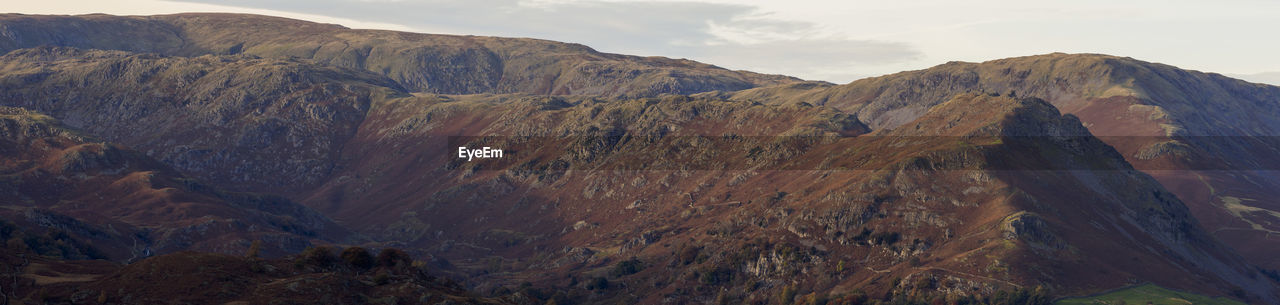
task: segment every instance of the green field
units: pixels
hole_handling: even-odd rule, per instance
[[[1115,305],[1119,304],[1136,305],[1150,304],[1161,305],[1185,305],[1189,304],[1202,305],[1245,305],[1244,303],[1221,297],[1211,297],[1166,289],[1152,284],[1145,284],[1096,296],[1064,299],[1055,304],[1060,305]]]

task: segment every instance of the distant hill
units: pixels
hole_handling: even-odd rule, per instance
[[[268,16],[210,13],[131,17],[103,15],[64,16],[0,15],[0,52],[46,45],[152,53],[183,56],[244,54],[267,58],[301,58],[325,65],[366,70],[384,75],[410,91],[449,94],[497,93],[580,94],[615,96],[655,96],[659,94],[686,94],[716,90],[736,90],[799,81],[790,77],[729,70],[688,60],[601,53],[581,45],[533,39],[440,35],[374,30],[353,30],[338,26]]]

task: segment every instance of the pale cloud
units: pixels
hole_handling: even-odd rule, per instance
[[[705,46],[697,49],[697,57],[713,63],[734,62],[740,65],[753,67],[752,71],[767,71],[790,75],[806,75],[814,79],[827,80],[852,80],[876,75],[866,74],[866,67],[873,67],[894,64],[908,63],[916,60],[922,55],[904,43],[876,41],[808,39],[776,40],[737,44],[725,44]],[[822,59],[818,63],[812,59]]]
[[[740,43],[738,44],[755,44],[776,41],[804,39],[808,39],[824,34],[811,23],[777,20],[757,15],[741,15],[733,17],[726,21],[708,20],[706,32],[716,39],[709,44]],[[829,37],[827,39],[838,40],[841,38]]]
[[[1246,74],[1228,74],[1229,78],[1230,77],[1236,78],[1252,82],[1276,85],[1280,86],[1280,72],[1262,72],[1264,73]]]

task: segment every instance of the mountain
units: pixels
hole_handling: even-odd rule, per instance
[[[694,62],[599,53],[582,46],[537,40],[365,31],[271,17],[217,14],[182,14],[144,17],[4,15],[0,26],[0,102],[14,117],[2,157],[6,175],[0,190],[33,199],[4,203],[4,216],[46,251],[67,258],[90,258],[95,239],[118,248],[136,232],[187,232],[193,220],[228,223],[216,236],[172,235],[209,244],[167,242],[166,254],[184,249],[243,254],[259,239],[282,255],[311,243],[401,247],[475,291],[527,303],[791,303],[804,301],[925,303],[1046,304],[1054,297],[1089,294],[1142,283],[1257,303],[1275,303],[1280,297],[1269,235],[1275,214],[1265,196],[1277,189],[1272,141],[1279,88],[1114,56],[1054,54],[976,63],[954,63],[838,85],[726,70]],[[54,262],[134,275],[79,281],[72,287],[38,284],[69,298],[79,289],[140,289],[167,275],[149,270],[173,265],[248,268],[253,260],[214,254],[174,253],[123,266]],[[289,274],[255,275],[235,271],[223,279],[241,302],[265,301],[278,290],[247,292],[242,283],[361,277],[368,273],[315,275],[301,266],[270,262]],[[317,290],[369,295],[381,289],[317,280]],[[469,160],[457,157],[459,147],[504,149],[504,158]],[[56,232],[42,219],[61,219]],[[170,295],[137,293],[154,301]],[[26,211],[62,215],[33,218]]]
[[[103,15],[63,16],[38,16],[8,14],[0,16],[0,52],[49,45],[185,56],[242,54],[274,59],[303,58],[328,66],[366,70],[386,76],[410,91],[450,94],[501,93],[618,95],[623,96],[654,96],[665,93],[686,94],[714,90],[734,90],[799,81],[790,77],[729,70],[688,60],[600,53],[582,45],[531,39],[438,35],[374,30],[352,30],[340,26],[265,16],[229,14],[187,14],[127,17]]]
[[[1280,134],[1280,103],[1280,87],[1251,83],[1214,74],[1179,69],[1175,67],[1114,56],[1083,54],[1053,54],[973,63],[954,62],[927,69],[860,80],[844,85],[798,84],[752,89],[729,93],[707,93],[731,99],[785,103],[803,102],[834,107],[853,113],[874,129],[891,129],[920,116],[924,111],[962,92],[986,92],[1042,97],[1067,113],[1075,114],[1090,131],[1121,152],[1130,163],[1150,174],[1180,197],[1213,234],[1239,250],[1252,262],[1270,269],[1280,268],[1280,263],[1274,255],[1280,246],[1269,237],[1279,229],[1280,202],[1270,198],[1280,198],[1280,181],[1273,170],[1280,169],[1274,157],[1280,146],[1275,137]]]

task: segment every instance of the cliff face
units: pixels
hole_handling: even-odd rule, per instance
[[[69,16],[40,16],[10,15],[0,16],[0,52],[48,45],[186,56],[243,54],[269,58],[304,58],[324,65],[370,71],[386,76],[410,91],[449,94],[497,93],[582,94],[612,96],[654,96],[665,93],[686,94],[716,90],[734,90],[799,81],[790,77],[729,70],[689,60],[630,56],[596,52],[586,46],[532,39],[439,35],[384,31],[346,29],[340,26],[264,16],[225,14],[180,14],[148,17],[121,17],[105,15]]]

